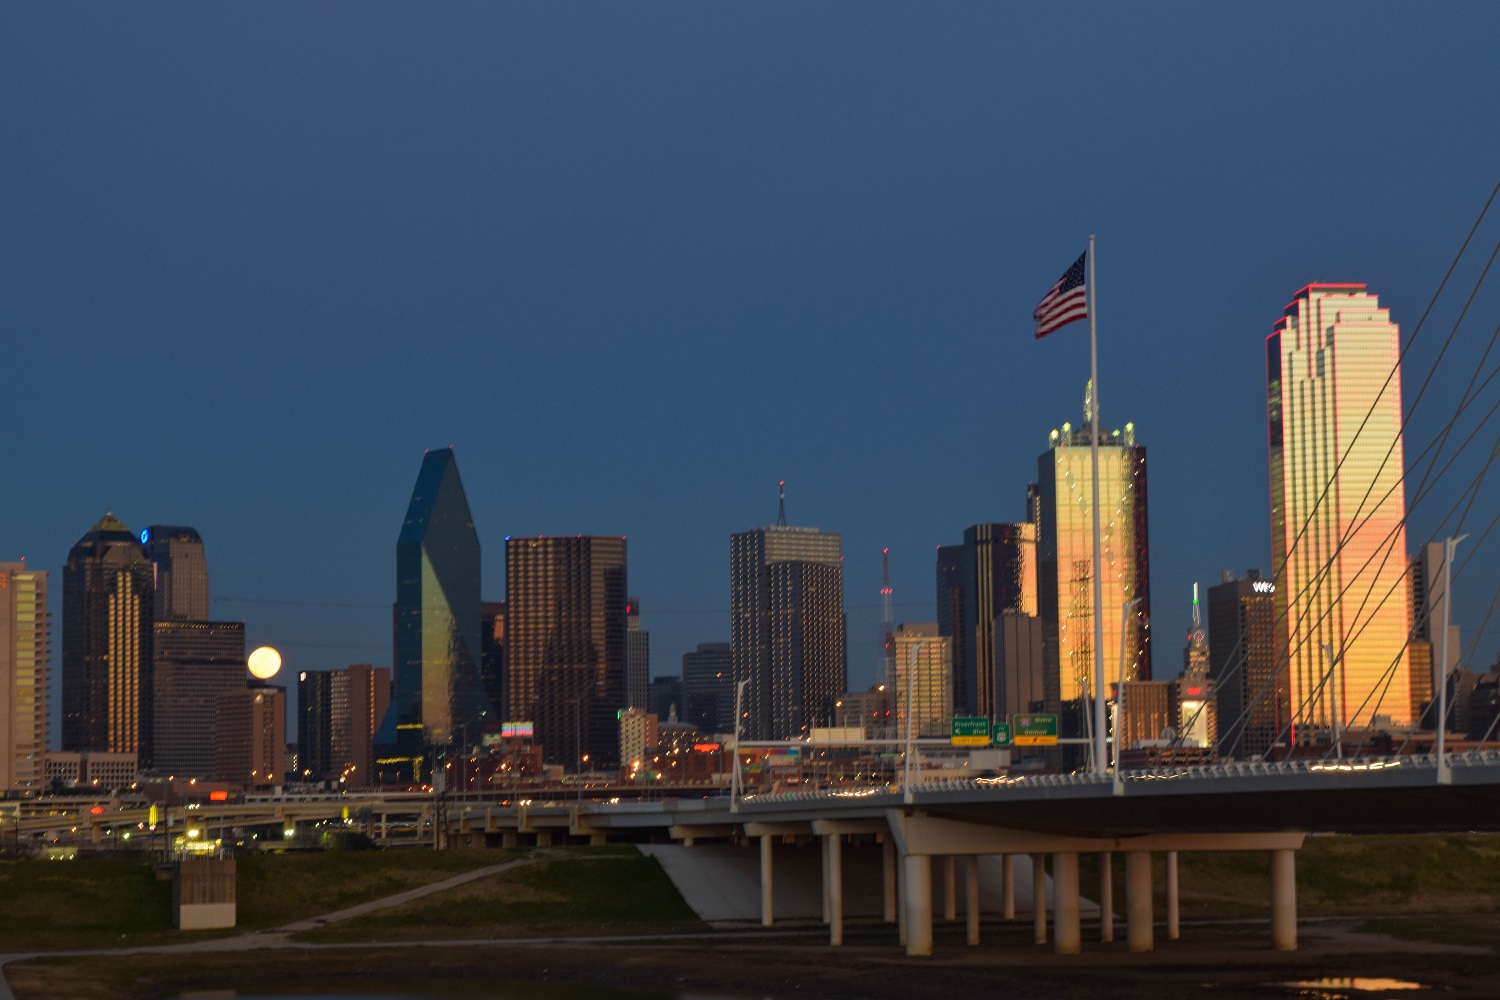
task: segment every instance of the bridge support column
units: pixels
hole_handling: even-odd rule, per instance
[[[517,833],[511,830],[501,832],[501,844],[502,848],[512,849],[517,846]]]
[[[828,896],[830,916],[830,945],[840,947],[843,943],[843,902],[842,885],[841,834],[830,834],[824,838],[827,861]]]
[[[898,921],[897,908],[897,894],[896,855],[894,841],[888,833],[882,840],[882,853],[884,909],[883,915],[885,923],[894,923]]]
[[[1031,854],[1034,938],[1035,944],[1045,944],[1047,940],[1047,915],[1045,855],[1041,854]]]
[[[908,942],[908,915],[907,906],[908,894],[907,871],[904,856],[897,865],[898,922],[898,941],[904,948]]]
[[[549,830],[537,830],[535,834],[536,847],[550,847],[553,843],[553,833]]]
[[[980,924],[980,899],[979,856],[969,855],[966,859],[966,890],[965,894],[966,908],[967,942],[970,946],[978,945]]]
[[[772,835],[764,833],[760,839],[760,878],[761,900],[761,924],[768,927],[773,925],[773,880]]]
[[[944,919],[949,922],[956,921],[956,856],[948,855],[943,858]]]
[[[932,954],[933,942],[931,856],[907,854],[904,858],[903,868],[905,872],[906,952],[910,956],[928,956]]]
[[[1179,940],[1178,852],[1170,850],[1165,857],[1166,923],[1166,935],[1168,940]]]
[[[1014,856],[1009,854],[1002,855],[1002,917],[1006,920],[1014,920],[1016,915],[1015,911]]]
[[[1295,851],[1291,849],[1278,849],[1269,852],[1271,921],[1272,944],[1275,950],[1288,951],[1297,950]]]
[[[1127,939],[1130,952],[1146,952],[1154,949],[1151,857],[1150,852],[1140,851],[1126,852],[1125,864],[1126,872]]]
[[[1114,938],[1113,868],[1111,852],[1103,852],[1099,858],[1099,878],[1098,901],[1100,909],[1100,941],[1105,942],[1112,942]]]
[[[830,847],[830,840],[828,836],[819,837],[822,895],[822,922],[827,926],[831,921],[831,887],[829,851]]]
[[[1079,862],[1077,853],[1066,852],[1053,854],[1054,920],[1054,951],[1059,954],[1078,954],[1081,950],[1081,938],[1079,908]]]

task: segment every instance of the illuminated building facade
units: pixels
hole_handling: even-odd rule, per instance
[[[1411,719],[1410,677],[1406,644],[1411,620],[1408,596],[1398,327],[1363,284],[1311,284],[1298,291],[1266,342],[1273,574],[1278,653],[1287,661],[1293,743],[1306,742],[1306,728],[1328,735],[1333,727],[1370,726],[1381,715],[1400,725]]]
[[[949,735],[953,714],[951,674],[953,666],[951,643],[940,635],[936,623],[898,624],[895,634],[895,665],[897,689],[893,701],[897,707],[897,736],[904,739],[911,723],[917,737],[944,737]],[[916,659],[914,673],[912,659],[914,650]]]
[[[694,651],[682,654],[681,694],[684,720],[704,733],[733,732],[734,694],[733,663],[730,643],[700,643]]]
[[[313,782],[330,782],[341,788],[365,787],[371,783],[373,772],[373,744],[376,728],[389,706],[391,694],[391,670],[365,664],[356,664],[342,669],[300,672],[298,682],[298,780]]]
[[[966,700],[956,704],[967,714],[1001,718],[1005,713],[996,684],[995,631],[997,618],[1007,613],[1037,615],[1037,524],[1028,522],[978,524],[965,529],[962,550],[963,617],[966,631],[961,686]]]
[[[397,596],[394,610],[395,758],[413,761],[458,740],[477,743],[479,734],[499,729],[481,674],[480,547],[452,449],[439,449],[426,452],[397,543]]]
[[[153,709],[153,569],[136,536],[110,512],[72,547],[63,571],[62,749],[81,752],[134,753],[142,769],[152,767]]]
[[[209,617],[209,585],[204,544],[198,532],[189,526],[152,525],[141,532],[140,537],[146,556],[152,563],[154,576],[153,617],[154,621],[206,621]]]
[[[1422,546],[1410,561],[1409,590],[1412,619],[1411,640],[1408,646],[1411,717],[1419,728],[1436,729],[1435,708],[1424,714],[1435,696],[1439,672],[1436,667],[1443,620],[1446,614],[1450,621],[1448,632],[1448,672],[1452,672],[1461,659],[1460,627],[1451,622],[1451,613],[1443,606],[1448,602],[1444,590],[1444,543],[1431,542]],[[1450,713],[1449,726],[1455,723]]]
[[[960,545],[938,546],[936,562],[936,616],[939,633],[950,639],[953,661],[957,669],[953,670],[953,704],[968,711],[969,699],[963,666],[966,662],[968,638],[968,631],[964,608],[964,547]]]
[[[481,603],[481,674],[484,688],[495,718],[504,721],[515,721],[509,713],[506,703],[507,691],[506,668],[506,606],[504,601]]]
[[[1066,423],[1049,435],[1050,449],[1038,458],[1038,611],[1041,618],[1049,710],[1061,710],[1063,730],[1070,735],[1084,735],[1094,691],[1093,501],[1089,420],[1079,430]],[[1126,681],[1151,680],[1150,603],[1146,449],[1135,442],[1134,424],[1126,423],[1123,430],[1101,432],[1099,464],[1105,690],[1118,674],[1123,613],[1128,602],[1136,600],[1125,634]]]
[[[1221,583],[1208,589],[1209,679],[1211,683],[1216,715],[1215,740],[1220,758],[1250,759],[1268,755],[1290,716],[1289,694],[1284,661],[1280,661],[1276,644],[1274,582],[1262,579],[1260,571],[1251,569],[1242,580],[1226,569]]]
[[[285,691],[280,687],[256,684],[220,694],[218,705],[216,760],[217,779],[245,789],[274,787],[283,783],[286,769],[286,712]]]
[[[0,563],[0,791],[42,792],[46,785],[44,758],[47,738],[47,687],[50,646],[48,636],[48,573],[29,569],[24,562]]]
[[[506,541],[508,701],[512,715],[535,723],[535,739],[543,745],[545,762],[577,770],[600,770],[620,762],[618,712],[626,707],[627,573],[625,538],[616,536],[507,537]]]
[[[1202,618],[1198,583],[1193,586],[1192,625],[1184,652],[1183,671],[1175,683],[1174,697],[1177,707],[1175,727],[1183,745],[1211,747],[1215,744],[1215,722],[1214,701],[1210,676],[1210,650]]]
[[[731,535],[731,647],[735,682],[745,681],[743,739],[785,739],[807,736],[812,727],[828,725],[834,717],[836,701],[847,685],[846,624],[842,593],[841,536],[812,528],[775,525]]]

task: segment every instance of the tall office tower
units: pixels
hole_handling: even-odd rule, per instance
[[[960,545],[937,546],[936,573],[936,618],[940,635],[949,638],[954,662],[952,699],[954,705],[967,711],[970,702],[962,668],[966,661],[969,637],[967,623],[964,613],[964,596],[965,592],[963,568],[964,547]]]
[[[1037,614],[1036,561],[1036,524],[1024,522],[979,524],[965,529],[962,550],[962,576],[965,635],[962,688],[967,700],[959,705],[967,714],[998,718],[1005,714],[995,687],[995,625],[997,618],[1009,612],[1030,615]]]
[[[1134,749],[1143,741],[1157,741],[1162,739],[1166,730],[1175,728],[1176,721],[1173,705],[1173,682],[1133,681],[1127,679],[1124,688],[1123,714],[1117,713],[1116,723],[1119,736],[1116,743],[1117,752]]]
[[[0,563],[0,791],[40,792],[46,785],[44,757],[47,739],[47,687],[49,658],[47,572],[28,569],[25,562]]]
[[[140,539],[154,572],[153,620],[158,621],[206,621],[209,617],[209,584],[203,540],[194,528],[182,526],[153,525],[140,532]]]
[[[1244,759],[1268,755],[1290,713],[1285,664],[1278,662],[1276,642],[1274,584],[1261,578],[1260,570],[1251,569],[1245,579],[1236,579],[1231,571],[1225,570],[1220,584],[1208,590],[1209,679],[1213,688],[1219,757]]]
[[[70,551],[63,573],[62,750],[86,752],[136,753],[141,769],[152,767],[153,707],[153,571],[135,535],[109,512]]]
[[[285,690],[277,686],[253,684],[220,694],[218,705],[216,764],[217,779],[247,789],[272,787],[283,783],[286,769],[286,715]]]
[[[640,628],[640,605],[637,597],[627,596],[627,635],[626,658],[627,667],[626,702],[629,707],[647,708],[650,671],[650,632]]]
[[[993,652],[995,708],[992,718],[1000,721],[1014,715],[1045,711],[1048,685],[1043,653],[1044,649],[1042,624],[1039,616],[1007,610],[993,619]]]
[[[677,720],[684,713],[682,677],[673,675],[663,675],[652,679],[648,691],[648,711],[663,722]]]
[[[1448,672],[1452,672],[1461,660],[1461,639],[1459,626],[1451,623],[1451,613],[1444,608],[1447,601],[1444,591],[1444,542],[1430,542],[1422,546],[1410,560],[1409,595],[1412,618],[1411,639],[1408,648],[1410,664],[1410,717],[1420,728],[1435,729],[1437,722],[1434,714],[1424,715],[1424,710],[1433,700],[1439,675],[1437,664],[1443,618],[1450,618],[1448,633]],[[1450,714],[1449,725],[1453,727],[1454,719]]]
[[[952,649],[948,640],[940,635],[936,623],[899,624],[894,634],[895,646],[896,691],[891,702],[897,706],[896,727],[898,738],[905,738],[910,724],[919,738],[948,736],[954,709],[952,698]]]
[[[1178,707],[1178,720],[1174,725],[1181,737],[1184,745],[1211,747],[1215,741],[1214,701],[1210,676],[1211,662],[1207,634],[1202,622],[1199,587],[1196,581],[1193,586],[1192,623],[1183,655],[1184,663],[1183,671],[1175,683],[1174,700]]]
[[[658,718],[644,709],[631,707],[621,711],[619,720],[620,761],[622,769],[635,778],[642,771],[652,771],[651,760],[656,751],[660,737]]]
[[[699,643],[695,651],[684,653],[682,657],[682,681],[683,719],[705,733],[732,732],[735,690],[731,644],[726,643]]]
[[[841,536],[805,527],[788,527],[783,523],[731,535],[731,652],[735,682],[748,681],[743,701],[745,714],[741,734],[746,739],[784,739],[806,736],[812,727],[828,725],[834,717],[836,701],[847,685],[846,619],[843,606]]]
[[[519,719],[535,721],[536,740],[544,746],[544,761],[576,770],[597,770],[619,763],[617,712],[626,707],[626,539],[612,536],[568,536],[506,539],[509,695],[511,710]]]
[[[426,755],[425,747],[445,747],[459,739],[471,746],[479,734],[499,728],[481,677],[480,547],[452,449],[439,449],[426,452],[397,543],[397,588],[394,654],[396,743],[401,757],[414,758]]]
[[[481,603],[481,674],[485,690],[496,719],[504,721],[513,719],[506,706],[506,664],[505,651],[506,605],[504,601]]]
[[[1293,743],[1306,742],[1298,727],[1328,732],[1332,727],[1371,726],[1380,715],[1400,725],[1411,720],[1410,678],[1406,645],[1410,621],[1405,573],[1407,569],[1398,327],[1363,284],[1310,284],[1298,292],[1266,341],[1273,572],[1278,654],[1288,662]]]
[[[1067,422],[1049,434],[1049,450],[1039,457],[1036,508],[1040,522],[1038,536],[1039,613],[1042,620],[1045,666],[1049,687],[1048,704],[1062,709],[1064,732],[1079,736],[1087,730],[1095,686],[1095,617],[1093,582],[1093,499],[1088,404],[1082,428],[1075,430]],[[1099,466],[1102,573],[1103,666],[1106,688],[1118,675],[1123,614],[1129,601],[1140,600],[1131,611],[1125,641],[1127,682],[1151,680],[1149,553],[1147,525],[1147,465],[1145,448],[1135,443],[1134,425],[1126,422],[1123,431],[1100,431]]]
[[[154,769],[161,773],[181,779],[210,779],[216,774],[217,707],[220,694],[244,688],[246,681],[246,660],[243,622],[156,621],[153,628],[154,709],[153,714]]]
[[[373,748],[375,731],[390,702],[391,670],[365,664],[356,664],[342,669],[300,672],[298,682],[298,777],[303,781],[331,782],[344,789],[369,786],[373,779]]]

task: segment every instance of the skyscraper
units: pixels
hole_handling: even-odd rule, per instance
[[[650,670],[650,632],[640,627],[640,605],[637,598],[630,595],[627,599],[627,671],[626,702],[628,706],[645,709],[647,705]]]
[[[83,752],[136,753],[142,769],[151,765],[153,728],[153,569],[136,536],[109,512],[70,551],[63,573],[63,596],[62,749]]]
[[[375,730],[390,702],[390,669],[357,664],[342,669],[300,672],[298,682],[298,776],[302,781],[329,781],[341,788],[355,788],[370,785],[373,773],[373,741]]]
[[[1077,431],[1067,422],[1049,435],[1049,450],[1038,458],[1038,604],[1043,630],[1043,651],[1049,687],[1048,704],[1064,709],[1064,728],[1074,735],[1083,733],[1094,692],[1095,634],[1093,587],[1093,497],[1088,413]],[[1135,443],[1134,424],[1126,423],[1123,430],[1101,431],[1099,465],[1102,577],[1103,657],[1106,687],[1118,673],[1122,618],[1127,602],[1140,599],[1132,610],[1126,636],[1126,681],[1151,680],[1150,608],[1146,449]]]
[[[1277,655],[1273,581],[1262,580],[1259,570],[1250,570],[1245,579],[1237,579],[1226,569],[1221,583],[1208,590],[1208,624],[1209,672],[1215,703],[1218,756],[1244,759],[1269,754],[1289,716],[1285,663]]]
[[[731,535],[731,647],[735,682],[748,681],[744,700],[745,716],[741,735],[747,739],[785,739],[807,735],[811,728],[831,723],[839,695],[847,688],[846,619],[843,606],[841,536],[782,523]]]
[[[216,774],[217,710],[221,694],[242,689],[246,686],[246,659],[243,622],[157,621],[153,629],[153,732],[154,766],[161,773],[183,779],[210,779]]]
[[[481,603],[481,674],[485,690],[496,718],[503,721],[515,719],[509,713],[506,703],[507,691],[506,668],[506,605],[504,601]]]
[[[1363,284],[1311,284],[1298,291],[1266,341],[1272,544],[1278,654],[1287,661],[1293,742],[1307,742],[1298,730],[1372,725],[1377,715],[1405,724],[1411,717],[1409,665],[1405,647],[1411,622],[1405,574],[1407,569],[1398,327]]]
[[[0,791],[12,790],[38,792],[46,786],[44,759],[47,736],[47,686],[49,662],[47,572],[29,569],[24,562],[0,563]]]
[[[1435,709],[1424,715],[1423,710],[1434,699],[1439,671],[1436,666],[1444,617],[1449,619],[1447,652],[1449,673],[1457,666],[1461,658],[1460,628],[1451,622],[1451,612],[1444,608],[1447,600],[1444,590],[1444,542],[1430,542],[1422,546],[1410,562],[1410,599],[1412,619],[1411,640],[1409,644],[1411,719],[1422,728],[1434,729],[1437,724]],[[1453,725],[1452,714],[1448,724]]]
[[[182,526],[153,525],[140,532],[140,540],[154,571],[153,617],[154,621],[206,621],[209,617],[209,584],[203,540],[194,528]]]
[[[733,732],[734,684],[731,645],[727,643],[699,643],[695,651],[684,653],[682,657],[682,719],[706,733]]]
[[[594,770],[619,763],[618,711],[626,707],[626,539],[617,536],[507,537],[506,542],[507,610],[507,656],[510,710],[517,719],[535,722],[536,740],[543,745],[545,762],[565,765],[570,770]]]
[[[1037,614],[1036,555],[1037,525],[1028,522],[978,524],[965,529],[962,550],[963,617],[967,630],[963,651],[961,687],[968,701],[957,704],[967,714],[998,718],[1006,714],[996,689],[995,634],[997,618],[1009,612],[1027,615]]]
[[[460,738],[475,743],[477,734],[499,727],[481,677],[480,547],[452,449],[439,449],[426,452],[397,543],[397,596],[395,608],[395,719],[400,757],[423,757],[426,747],[444,747]]]
[[[1178,720],[1174,725],[1181,737],[1184,745],[1210,747],[1215,743],[1216,723],[1212,685],[1210,678],[1211,659],[1206,629],[1203,627],[1198,583],[1194,583],[1192,605],[1192,625],[1184,651],[1183,671],[1175,683],[1174,702],[1178,708]]]
[[[968,632],[964,609],[964,547],[960,545],[937,546],[936,571],[936,619],[940,636],[949,637],[955,669],[952,673],[953,691],[953,704],[967,711],[970,701],[964,678],[964,666],[967,656]]]
[[[894,635],[895,653],[896,688],[891,702],[898,706],[896,732],[897,738],[905,738],[910,724],[917,737],[943,737],[949,734],[953,714],[951,674],[953,667],[951,645],[947,639],[939,635],[936,623],[899,624]],[[915,653],[915,672],[912,667]]]

